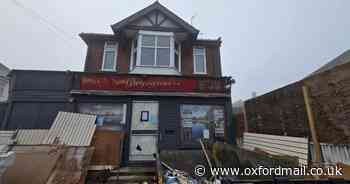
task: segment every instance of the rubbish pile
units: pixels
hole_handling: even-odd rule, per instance
[[[166,164],[167,163],[162,162],[162,166],[166,169],[166,171],[164,175],[165,180],[165,184],[187,184],[189,183],[194,184],[198,184],[199,182],[195,179],[192,177],[187,173],[183,171],[175,169]]]
[[[95,122],[97,116],[84,114],[65,112],[59,112],[50,129],[46,130],[32,129],[25,129],[4,131],[0,131],[0,171],[1,183],[22,184],[24,183],[29,184],[80,184],[85,183],[85,178],[94,153],[94,147],[91,145],[96,127]]]

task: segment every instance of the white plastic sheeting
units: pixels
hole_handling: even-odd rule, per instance
[[[96,126],[95,123],[96,119],[96,115],[90,115],[77,113],[65,112],[59,112],[54,121],[48,133],[46,138],[44,139],[43,144],[54,144],[57,138],[59,144],[63,144],[71,146],[89,146],[91,142]]]
[[[342,163],[346,164],[350,164],[350,145],[339,145],[331,144],[321,143],[321,150],[324,163],[329,164]],[[312,151],[314,147],[312,143],[311,142],[310,147],[311,157],[314,158],[314,152]]]

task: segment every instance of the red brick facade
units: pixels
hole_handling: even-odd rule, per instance
[[[220,47],[220,43],[216,40],[215,41],[211,41],[187,43],[182,44],[181,63],[181,71],[182,75],[187,76],[194,76],[193,71],[193,47],[196,46],[205,47],[206,51],[206,55],[207,75],[204,76],[216,77],[220,77],[221,75]],[[85,62],[85,72],[97,72],[101,71],[102,61],[103,63],[103,57],[104,45],[105,41],[101,40],[94,40],[87,43],[88,47],[87,54]],[[116,69],[117,73],[128,73],[130,66],[131,40],[126,40],[119,42],[118,48],[117,65]]]

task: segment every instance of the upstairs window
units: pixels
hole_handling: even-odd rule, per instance
[[[138,46],[137,62],[137,66],[162,67],[174,67],[174,43],[173,34],[171,33],[162,32],[140,31],[138,42],[139,48]]]
[[[194,66],[194,73],[197,74],[205,74],[207,73],[206,68],[206,57],[205,48],[194,48],[193,50]]]
[[[114,71],[116,70],[116,66],[117,54],[118,44],[114,42],[105,42],[104,50],[103,61],[102,67],[102,71]]]

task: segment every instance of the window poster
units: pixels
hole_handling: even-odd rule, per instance
[[[224,110],[222,109],[214,109],[213,111],[213,115],[215,126],[215,132],[216,136],[224,136]]]
[[[223,136],[224,126],[224,106],[206,105],[181,105],[181,117],[184,135],[183,139],[187,140],[191,139],[192,140],[196,140],[201,138],[208,137],[208,133],[211,127],[213,127],[215,132],[214,132],[216,136]]]
[[[141,111],[141,119],[140,117],[141,121],[145,122],[146,120],[146,122],[149,121],[149,111]]]
[[[81,113],[97,115],[96,124],[97,127],[101,129],[118,130],[122,130],[125,123],[126,108],[126,104],[115,104],[103,103],[99,104],[93,103],[81,103],[79,106],[79,112]]]

